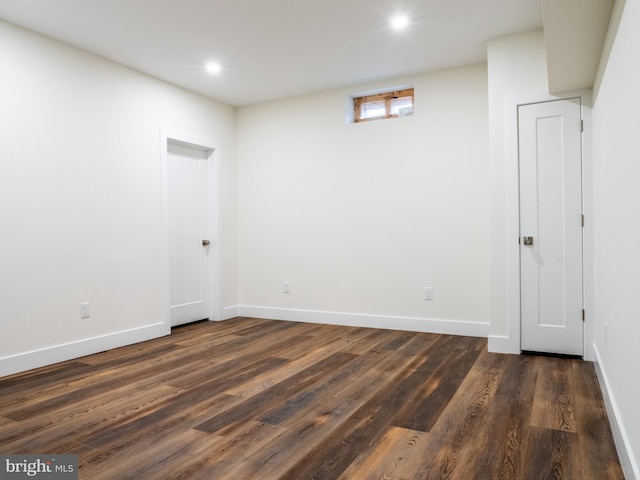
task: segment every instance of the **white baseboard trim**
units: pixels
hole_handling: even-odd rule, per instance
[[[239,306],[235,306],[227,307],[223,308],[222,315],[220,319],[221,320],[226,320],[240,316],[239,311]]]
[[[241,305],[237,307],[240,316],[290,321],[373,328],[389,329],[479,337],[487,337],[489,332],[489,322],[476,322],[410,317],[385,316],[379,315],[346,313],[325,311],[290,309]]]
[[[612,431],[619,458],[626,480],[640,480],[640,471],[623,424],[619,409],[609,382],[600,354],[596,345],[594,343],[593,348],[595,359],[594,363],[604,400]]]
[[[90,338],[5,357],[0,358],[0,377],[5,376],[56,363],[144,341],[170,334],[170,326],[163,323],[151,325]]]
[[[522,350],[521,350],[519,341],[513,339],[508,336],[496,335],[488,335],[488,351],[492,353],[513,354],[521,354]],[[594,361],[594,355],[592,345],[585,345],[585,349],[583,357],[585,361]]]
[[[493,353],[512,354],[520,354],[521,351],[519,343],[515,346],[513,341],[509,336],[489,335],[488,340],[488,351]]]

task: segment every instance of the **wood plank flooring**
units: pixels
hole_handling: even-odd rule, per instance
[[[428,479],[535,480],[554,479],[599,480],[623,478],[593,365],[579,360],[537,356],[488,354],[486,339],[242,318],[222,322],[202,322],[175,329],[170,336],[42,368],[0,379],[0,453],[78,453],[81,479],[168,479],[293,480]]]

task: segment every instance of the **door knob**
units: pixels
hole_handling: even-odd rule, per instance
[[[208,240],[202,240],[202,246],[206,247],[210,246],[210,241]]]
[[[533,244],[533,237],[531,236],[524,236],[523,239],[523,244],[526,246],[532,246]]]

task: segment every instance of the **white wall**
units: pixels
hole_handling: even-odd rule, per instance
[[[615,40],[602,79],[594,108],[594,201],[595,223],[595,307],[596,313],[595,340],[598,364],[602,373],[603,385],[611,403],[612,421],[618,441],[624,443],[623,453],[628,453],[628,458],[622,458],[627,478],[640,477],[638,462],[640,458],[640,416],[637,411],[640,400],[640,373],[637,356],[640,323],[638,319],[640,282],[640,250],[637,245],[640,234],[640,142],[640,97],[637,92],[640,81],[640,58],[637,51],[640,41],[640,1],[627,0]]]
[[[0,22],[0,166],[0,216],[2,232],[0,239],[0,375],[169,332],[167,324],[162,324],[161,278],[162,274],[160,128],[168,128],[219,140],[222,183],[224,267],[226,279],[223,303],[236,305],[235,214],[235,110],[76,49]],[[80,320],[79,303],[91,301],[91,319]]]
[[[239,198],[239,295],[242,313],[272,317],[487,335],[489,317],[489,218],[487,94],[486,65],[475,66],[400,79],[391,82],[326,92],[241,108],[237,118]],[[411,117],[355,124],[346,122],[349,96],[378,88],[414,85],[416,113]],[[424,301],[424,286],[434,287],[434,301]],[[282,293],[282,281],[291,282],[291,294]]]
[[[507,147],[509,126],[505,121],[505,110],[509,97],[528,93],[537,94],[547,91],[547,73],[543,30],[539,30],[495,39],[488,42],[488,80],[489,102],[491,209],[491,327],[490,350],[519,353],[519,335],[509,330],[507,303],[510,288],[519,288],[519,283],[515,285],[509,283],[508,267],[509,241],[517,242],[518,234],[514,238],[508,231],[508,208],[513,208],[508,202],[509,184],[509,165],[507,155]]]

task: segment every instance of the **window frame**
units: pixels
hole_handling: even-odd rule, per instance
[[[412,105],[414,105],[414,87],[406,88],[406,89],[382,92],[381,93],[363,96],[353,98],[354,119],[354,123],[358,123],[391,118],[397,118],[401,115],[391,113],[393,99],[411,97]],[[380,102],[384,100],[385,110],[385,115],[367,118],[362,117],[362,105],[371,103]]]

